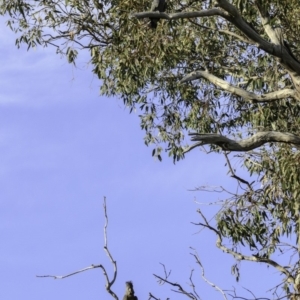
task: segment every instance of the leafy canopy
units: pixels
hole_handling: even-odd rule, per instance
[[[24,43],[30,48],[39,46],[55,46],[57,53],[64,53],[70,63],[75,63],[80,49],[89,51],[94,74],[101,80],[101,91],[104,95],[120,97],[129,109],[139,111],[146,144],[156,144],[152,154],[160,158],[164,147],[175,160],[183,158],[186,151],[194,147],[186,148],[188,131],[196,133],[194,137],[197,146],[209,144],[211,151],[224,151],[231,176],[238,180],[240,189],[224,202],[223,208],[218,215],[215,231],[220,239],[219,247],[237,258],[266,263],[275,267],[284,275],[286,292],[289,296],[291,282],[296,293],[300,291],[297,287],[298,258],[288,267],[282,267],[269,258],[277,251],[286,251],[285,237],[293,237],[294,243],[289,248],[298,254],[300,174],[299,170],[300,156],[298,149],[300,125],[300,61],[300,7],[298,1],[260,0],[216,0],[190,1],[169,0],[166,14],[149,13],[151,2],[143,0],[63,0],[26,1],[3,0],[0,6],[0,13],[9,17],[7,25],[20,35],[16,41],[17,46]],[[236,156],[248,172],[251,182],[238,176],[231,165],[232,158],[226,150],[243,151]],[[149,16],[161,16],[157,30],[149,28]],[[240,244],[247,246],[250,256],[240,256],[234,250]],[[236,141],[245,141],[247,148],[238,148]],[[230,242],[231,247],[224,249],[223,241]],[[201,225],[209,228],[208,222]]]

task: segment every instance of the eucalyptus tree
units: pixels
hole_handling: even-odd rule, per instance
[[[145,144],[154,145],[153,154],[160,159],[164,150],[176,161],[182,159],[191,150],[199,148],[225,155],[230,175],[237,180],[239,190],[225,199],[213,225],[199,210],[202,220],[199,224],[213,231],[217,237],[217,247],[233,256],[239,261],[245,260],[267,264],[277,269],[283,276],[284,297],[299,297],[299,238],[300,226],[299,217],[300,173],[299,169],[300,121],[300,6],[297,0],[282,1],[276,0],[186,0],[170,0],[165,12],[151,11],[151,2],[143,0],[42,0],[38,1],[20,0],[3,0],[0,6],[1,15],[8,16],[7,26],[19,34],[15,44],[25,43],[30,48],[40,46],[54,46],[57,52],[65,54],[70,63],[75,63],[79,51],[89,51],[94,74],[101,80],[101,92],[105,95],[119,97],[127,108],[140,111],[141,127],[145,132]],[[284,253],[288,249],[294,251],[287,258],[294,258],[286,265],[282,265],[273,257],[279,251]],[[248,173],[248,178],[242,178],[231,165],[236,158]],[[151,26],[150,20],[159,20],[156,26]],[[241,245],[247,255],[236,250]]]

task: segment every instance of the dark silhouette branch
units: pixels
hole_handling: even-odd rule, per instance
[[[160,298],[156,298],[152,293],[149,293],[149,297],[148,300],[152,299],[156,300],[160,300]]]
[[[237,175],[231,164],[231,162],[229,158],[227,153],[225,152],[224,154],[227,164],[229,168],[230,174],[231,172],[231,177],[237,180],[239,184],[240,188],[241,187],[241,183],[242,183],[248,186],[249,190],[252,191],[253,191],[253,189],[250,183],[246,180]]]
[[[180,284],[173,282],[172,282],[165,278],[162,278],[162,277],[155,274],[153,274],[160,282],[165,283],[166,283],[177,288],[177,290],[171,290],[173,291],[184,295],[191,299],[196,300],[198,300],[198,297],[192,293],[185,290]]]

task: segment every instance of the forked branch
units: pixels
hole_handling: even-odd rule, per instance
[[[186,291],[181,285],[175,282],[170,281],[166,278],[164,278],[155,274],[154,275],[160,282],[169,284],[170,285],[176,288],[176,290],[171,290],[174,292],[176,292],[184,295],[193,300],[196,300],[201,299],[198,296],[191,292]]]
[[[190,285],[192,289],[192,291],[188,291],[180,284],[176,282],[170,280],[169,278],[171,271],[167,272],[164,264],[162,264],[164,271],[164,276],[159,276],[155,274],[154,275],[158,280],[159,285],[160,284],[165,284],[165,283],[172,286],[176,288],[177,289],[172,289],[172,291],[177,293],[182,294],[189,298],[193,300],[197,300],[201,299],[201,298],[198,293],[197,294],[195,283],[194,285],[193,279],[194,269],[191,270],[190,277],[189,276]],[[201,270],[201,275],[203,280],[209,285],[222,294],[224,300],[228,300],[226,295],[224,291],[218,286],[212,282],[207,279],[204,273],[204,269],[196,250],[191,247],[194,253],[190,253],[195,259],[196,262],[199,266]],[[149,294],[150,298],[148,300],[152,298],[156,300],[161,300],[151,295],[153,294]]]
[[[236,259],[240,261],[243,260],[255,262],[264,263],[274,267],[275,268],[279,271],[286,276],[286,281],[293,284],[295,281],[295,279],[289,271],[284,267],[279,264],[275,261],[271,259],[264,257],[255,256],[249,255],[245,255],[239,252],[233,251],[233,250],[226,247],[222,242],[223,242],[221,233],[215,228],[209,224],[209,223],[199,208],[198,212],[204,221],[204,223],[200,222],[196,224],[196,223],[193,224],[198,225],[205,227],[206,228],[207,228],[215,233],[217,237],[216,246],[224,252],[230,254]]]
[[[226,295],[224,291],[218,286],[214,283],[210,281],[206,278],[204,268],[200,260],[198,253],[193,249],[194,251],[195,252],[190,254],[195,258],[195,259],[198,265],[200,266],[201,270],[201,275],[203,279],[207,284],[211,286],[219,292],[221,293],[224,299],[224,300],[228,300]]]
[[[139,19],[146,18],[158,18],[170,20],[183,19],[197,18],[202,17],[211,17],[218,16],[223,18],[232,24],[242,32],[247,38],[251,40],[254,45],[268,53],[278,58],[292,71],[299,75],[300,75],[300,62],[290,53],[289,53],[288,49],[281,44],[274,43],[269,41],[265,39],[252,28],[248,23],[242,16],[237,8],[228,1],[226,0],[217,0],[218,6],[223,9],[215,8],[206,10],[196,11],[189,11],[169,14],[165,13],[153,12],[141,12],[132,14],[132,16]]]
[[[118,299],[117,295],[113,292],[111,288],[115,281],[117,276],[117,264],[115,260],[113,258],[109,250],[108,246],[107,237],[107,233],[108,219],[106,203],[106,197],[104,197],[104,201],[103,205],[105,218],[104,233],[104,250],[108,256],[113,266],[114,270],[113,277],[111,281],[105,268],[102,264],[96,265],[92,264],[92,265],[83,269],[64,275],[37,275],[36,277],[42,278],[47,277],[53,278],[56,279],[63,279],[77,274],[85,271],[98,268],[102,269],[104,276],[106,280],[106,289],[109,294],[116,300],[118,300]]]

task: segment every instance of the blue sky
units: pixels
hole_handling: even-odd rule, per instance
[[[87,63],[88,58],[83,55],[75,69],[50,48],[27,51],[25,46],[18,50],[14,45],[15,35],[7,29],[2,19],[0,30],[0,166],[0,221],[1,251],[0,261],[1,299],[9,300],[30,299],[75,299],[111,299],[104,289],[105,281],[102,273],[98,268],[63,280],[39,279],[36,275],[63,275],[94,264],[104,264],[111,275],[113,270],[103,249],[103,196],[107,197],[109,220],[108,236],[109,248],[118,264],[118,278],[113,289],[122,298],[126,280],[133,280],[138,298],[146,300],[149,292],[160,298],[182,299],[180,295],[172,293],[168,286],[158,286],[152,274],[163,274],[160,263],[164,263],[168,269],[172,269],[171,279],[186,287],[191,269],[199,270],[190,254],[190,246],[197,249],[209,279],[225,289],[230,289],[235,282],[229,271],[234,259],[215,248],[215,237],[205,230],[198,234],[198,228],[190,223],[199,221],[196,211],[198,204],[194,201],[209,202],[219,198],[218,194],[193,192],[189,191],[200,185],[221,185],[235,188],[235,181],[227,177],[222,156],[213,154],[207,155],[197,150],[190,152],[185,159],[175,165],[167,156],[160,162],[151,157],[152,148],[144,145],[137,114],[129,114],[118,99],[99,96],[100,83],[92,74]],[[272,286],[267,277],[277,272],[254,266],[249,270],[249,262],[242,266],[241,286],[251,287],[260,294]],[[222,299],[221,295],[205,284],[197,272],[194,279],[202,299]],[[202,209],[211,215],[216,208],[207,206]],[[258,283],[257,274],[261,277]]]

